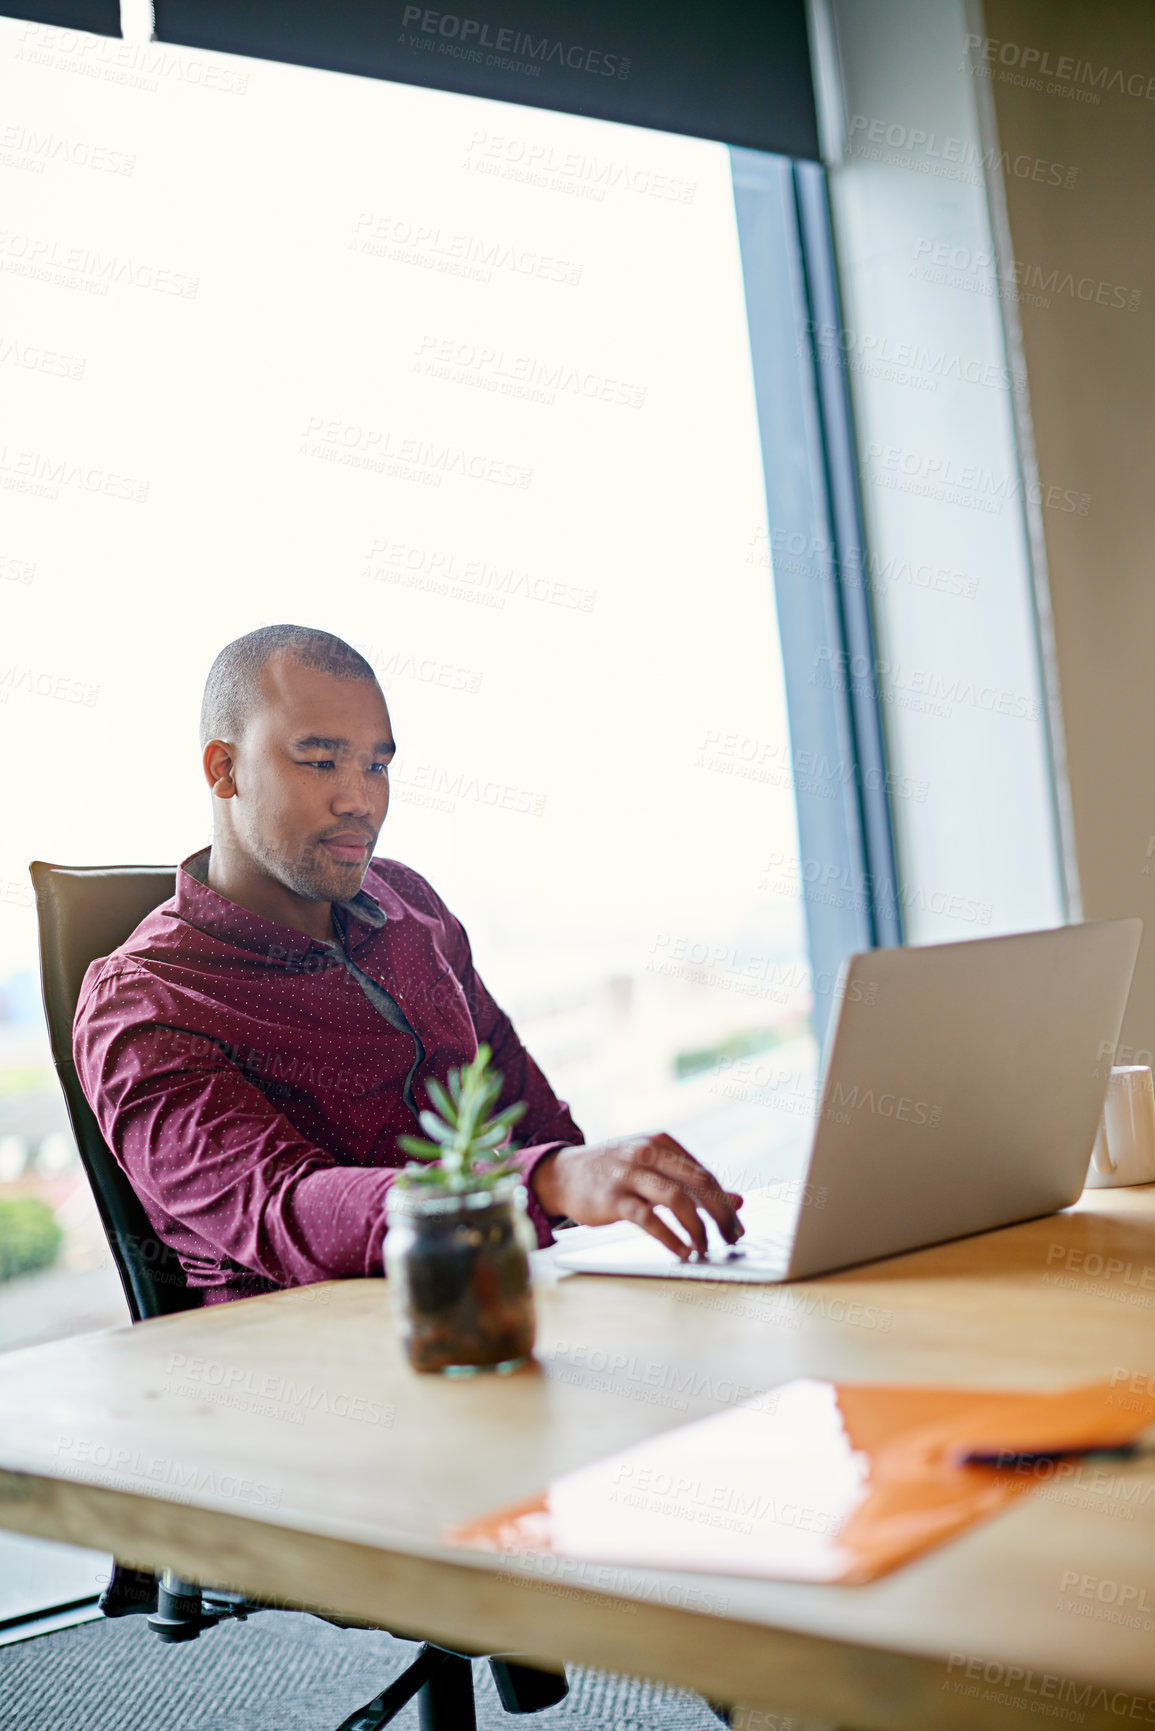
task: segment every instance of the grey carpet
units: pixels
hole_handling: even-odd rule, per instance
[[[343,1630],[300,1613],[262,1612],[244,1623],[225,1624],[184,1645],[162,1646],[140,1617],[97,1621],[0,1649],[0,1728],[4,1731],[334,1731],[351,1711],[374,1697],[414,1656],[417,1647],[376,1631]],[[568,1731],[721,1731],[721,1725],[697,1695],[571,1667],[569,1697],[560,1705],[531,1716],[507,1716],[500,1706],[486,1662],[473,1664],[479,1731],[566,1727]],[[394,1723],[402,1731],[417,1731],[417,1705],[412,1701]]]

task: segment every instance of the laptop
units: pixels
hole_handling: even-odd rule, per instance
[[[1075,1202],[1084,1186],[1141,937],[1142,921],[1130,918],[933,946],[873,950],[851,957],[844,972],[809,1159],[802,1180],[747,1193],[740,1215],[747,1235],[731,1248],[707,1216],[708,1252],[685,1263],[632,1223],[566,1230],[552,1258],[559,1269],[584,1273],[770,1284],[820,1274],[1054,1212]]]

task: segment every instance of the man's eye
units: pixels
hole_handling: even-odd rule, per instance
[[[370,766],[373,770],[386,773],[387,775],[390,765],[388,761],[377,761]]]
[[[331,769],[335,767],[334,760],[327,759],[325,760],[306,760],[302,766],[307,767],[312,767],[318,769]]]

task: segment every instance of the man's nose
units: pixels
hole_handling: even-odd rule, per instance
[[[350,765],[340,776],[331,803],[333,811],[345,815],[367,815],[372,811],[373,802],[369,772]]]

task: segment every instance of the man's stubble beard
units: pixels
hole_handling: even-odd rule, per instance
[[[367,849],[364,867],[344,866],[339,862],[317,857],[323,845],[319,842],[304,844],[296,859],[287,859],[258,842],[252,848],[254,856],[265,871],[284,886],[304,899],[322,902],[341,902],[351,899],[360,890],[372,851],[371,847]]]

